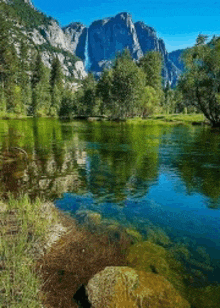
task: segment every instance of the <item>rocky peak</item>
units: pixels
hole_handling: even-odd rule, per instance
[[[81,31],[79,30],[86,27],[80,22],[73,22],[68,25],[62,28],[62,29],[65,33],[66,30],[69,30],[72,29],[70,30]]]
[[[150,50],[154,50],[159,51],[159,43],[156,32],[153,28],[148,26],[142,22],[136,22],[135,25],[136,30],[141,48],[143,53],[145,53]]]
[[[99,63],[103,63],[103,61],[108,61],[114,59],[118,51],[121,51],[128,47],[134,60],[142,56],[142,52],[138,40],[137,35],[134,24],[131,19],[131,15],[127,13],[121,13],[113,17],[108,18],[103,20],[99,20],[92,23],[88,30],[88,35],[89,47],[88,51],[91,62],[91,70],[100,71],[101,69]]]

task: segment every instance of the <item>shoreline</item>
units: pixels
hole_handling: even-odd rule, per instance
[[[41,117],[25,116],[21,116],[13,115],[8,114],[8,115],[0,116],[0,120],[16,120],[39,119],[58,119],[62,121],[77,121],[100,122],[109,122],[134,124],[159,125],[167,125],[165,124],[174,125],[182,125],[205,126],[211,126],[210,124],[203,114],[158,114],[152,115],[146,118],[137,117],[129,118],[121,118],[123,119],[116,118],[112,118],[104,115],[100,116],[83,116],[63,117],[53,117],[47,116]]]
[[[2,281],[7,281],[9,285],[0,286],[0,295],[4,295],[0,301],[3,307],[7,307],[17,302],[17,307],[28,307],[28,302],[32,303],[32,307],[50,308],[63,307],[79,307],[77,303],[73,301],[73,297],[81,287],[85,287],[92,278],[107,267],[121,267],[125,266],[129,269],[139,270],[145,273],[153,273],[152,278],[158,276],[169,281],[180,295],[196,307],[206,307],[206,298],[201,297],[203,293],[207,296],[208,305],[210,300],[215,304],[219,299],[219,286],[210,286],[203,288],[187,287],[183,281],[186,273],[178,260],[173,259],[172,250],[166,249],[167,243],[164,247],[149,239],[143,239],[137,231],[124,228],[116,222],[105,220],[98,213],[89,211],[83,214],[84,221],[80,224],[77,220],[56,208],[52,202],[43,202],[39,200],[31,204],[28,198],[24,196],[18,200],[12,199],[7,203],[0,203],[1,229],[0,228],[2,255],[0,262],[0,273],[3,278]]]

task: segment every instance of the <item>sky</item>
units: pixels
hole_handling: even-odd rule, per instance
[[[210,35],[210,39],[214,35],[220,35],[220,0],[143,0],[111,0],[102,1],[98,0],[34,0],[32,1],[36,8],[58,20],[62,27],[72,22],[78,21],[88,26],[94,21],[100,19],[113,16],[121,12],[127,12],[131,14],[133,22],[142,21],[146,24],[153,27],[157,32],[158,37],[164,39],[168,52],[175,50],[193,46],[199,33]]]

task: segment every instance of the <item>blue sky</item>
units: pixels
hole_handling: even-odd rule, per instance
[[[35,7],[58,20],[62,26],[66,25],[74,21],[79,21],[88,26],[95,20],[113,16],[120,12],[127,12],[131,13],[133,21],[142,21],[155,28],[159,37],[163,38],[165,42],[167,50],[170,51],[191,46],[195,43],[195,39],[199,33],[211,35],[220,35],[220,1],[218,0],[157,0],[126,0],[107,0],[103,1],[97,0],[37,0],[33,0]]]

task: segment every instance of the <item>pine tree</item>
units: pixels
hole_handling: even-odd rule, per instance
[[[49,82],[49,74],[47,70],[43,64],[40,54],[38,53],[35,61],[34,68],[32,76],[31,85],[32,83],[32,106],[31,111],[33,115],[37,116],[41,116],[48,115],[51,103],[50,83]]]
[[[61,65],[59,60],[58,57],[54,57],[52,62],[52,66],[50,76],[50,84],[51,94],[51,98],[50,115],[55,116],[59,113],[61,106],[63,91],[63,74]]]
[[[82,91],[83,89],[83,105],[84,115],[91,115],[93,114],[96,103],[96,82],[92,73],[89,73],[87,79],[86,77],[83,81]]]
[[[30,60],[28,54],[27,39],[26,41],[22,40],[20,42],[20,66],[19,83],[21,87],[22,91],[22,95],[23,109],[25,114],[29,114],[31,106],[32,98],[31,82],[30,75]]]
[[[6,102],[6,111],[11,112],[21,113],[21,107],[22,101],[19,94],[20,93],[20,89],[18,85],[19,65],[19,59],[14,45],[11,39],[11,35],[10,30],[12,25],[9,21],[5,20],[4,15],[0,15],[0,42],[1,40],[0,49],[0,82],[2,90],[1,89],[2,94],[1,97],[4,97],[4,101]]]
[[[101,103],[100,110],[101,114],[111,113],[113,103],[112,90],[112,77],[113,71],[112,69],[110,70],[104,70],[104,71],[101,76],[101,77],[98,82],[97,87],[97,95],[101,100],[102,101]]]

